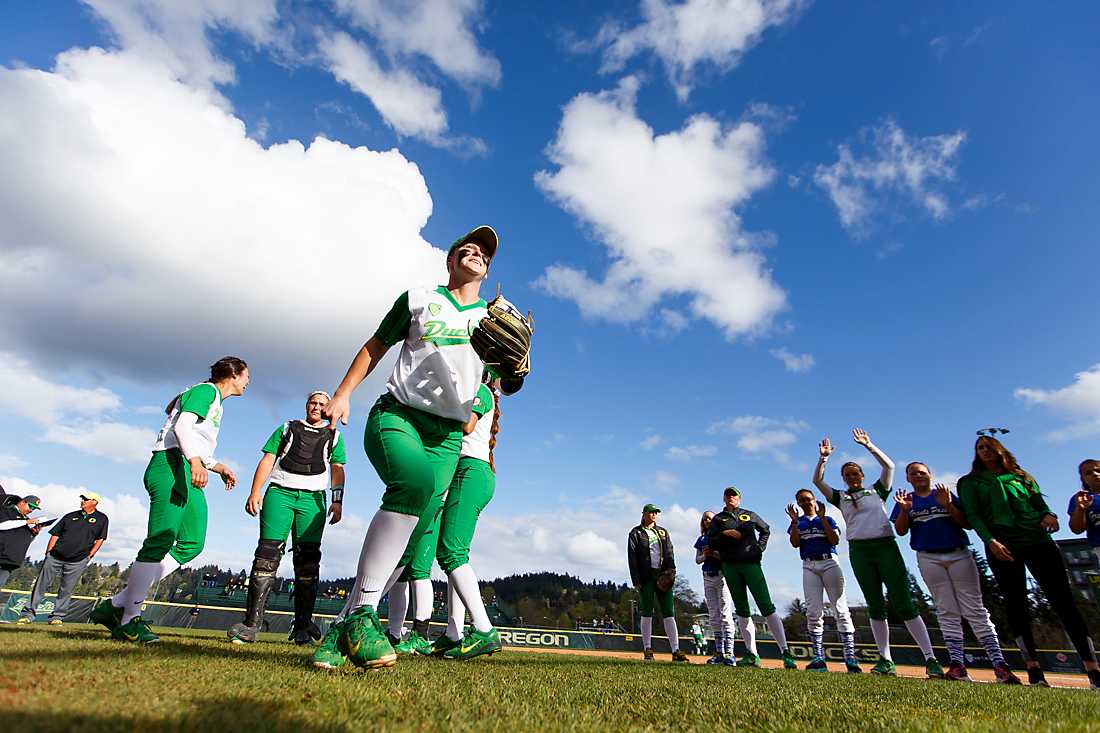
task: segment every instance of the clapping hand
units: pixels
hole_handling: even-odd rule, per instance
[[[898,489],[895,493],[894,497],[897,504],[901,507],[903,511],[907,512],[912,509],[912,495],[903,489]]]
[[[949,507],[952,501],[952,496],[950,491],[946,485],[941,483],[937,483],[933,491],[933,496],[935,500],[940,506]]]
[[[786,507],[786,511],[787,515],[791,518],[792,522],[797,522],[799,516],[798,509],[795,504],[789,503]]]
[[[817,500],[815,507],[817,516],[823,519],[827,516],[827,511],[824,502]]]
[[[1093,502],[1093,497],[1090,491],[1082,490],[1076,494],[1076,509],[1083,511],[1088,511]]]

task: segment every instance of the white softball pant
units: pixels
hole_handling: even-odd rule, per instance
[[[808,627],[812,635],[824,633],[824,594],[827,594],[836,615],[838,631],[848,633],[855,632],[845,593],[845,582],[841,567],[834,557],[826,560],[803,560],[803,583]]]
[[[709,615],[709,621],[712,634],[717,638],[720,633],[723,638],[731,640],[731,645],[734,636],[733,613],[733,603],[731,595],[721,571],[718,571],[715,575],[703,574],[704,595]]]
[[[978,640],[991,635],[996,639],[996,633],[991,623],[989,614],[983,603],[977,566],[969,549],[962,548],[949,553],[937,553],[917,552],[919,570],[932,596],[941,630],[945,638],[963,638],[962,618],[967,619]]]

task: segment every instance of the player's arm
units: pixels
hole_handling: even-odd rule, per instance
[[[342,510],[343,496],[345,481],[345,466],[341,463],[332,463],[330,467],[332,500],[329,507],[328,512],[330,516],[329,524],[333,525],[339,522],[342,517]]]
[[[330,425],[334,425],[338,421],[346,426],[350,409],[350,396],[355,390],[373,370],[390,347],[379,336],[373,336],[364,344],[354,358],[338,388],[329,402],[325,405],[323,412],[330,421]]]
[[[706,547],[696,547],[696,551],[695,560],[697,564],[703,564],[707,558],[706,555]]]
[[[835,491],[824,479],[826,465],[829,457],[834,450],[828,437],[825,437],[819,445],[819,460],[815,467],[812,479],[813,484],[818,488],[829,502],[836,503]]]
[[[895,469],[895,465],[891,459],[879,448],[871,441],[868,433],[861,429],[857,428],[853,430],[853,437],[856,442],[864,446],[880,465],[882,469],[879,481],[886,492],[890,490]]]
[[[674,549],[670,534],[665,530],[665,541],[667,544],[667,568],[672,569],[676,568],[675,562]]]
[[[46,549],[45,554],[49,554],[57,543],[60,536],[51,533],[51,537],[50,538]]]
[[[255,470],[249,496],[246,502],[246,513],[256,517],[262,507],[262,491],[268,479],[276,461],[276,454],[264,452]]]
[[[1079,535],[1087,530],[1087,512],[1093,500],[1090,492],[1081,490],[1072,497],[1069,506],[1069,527],[1072,532]]]
[[[463,425],[462,429],[463,435],[469,435],[474,432],[480,415],[473,413],[468,421]]]
[[[801,541],[801,534],[798,525],[798,508],[793,504],[787,504],[785,510],[791,521],[787,530],[789,539],[791,546],[796,548],[800,547]]]
[[[835,522],[832,518],[827,516],[824,511],[824,505],[819,502],[819,515],[827,543],[834,546],[839,545],[839,531]]]
[[[895,492],[895,499],[896,503],[891,516],[896,533],[900,536],[904,536],[908,533],[910,525],[910,513],[912,506],[912,496],[901,488]]]
[[[640,577],[637,559],[637,540],[636,533],[632,531],[628,536],[628,561],[629,569],[632,585],[636,588],[640,587]]]
[[[756,512],[751,512],[751,520],[757,530],[758,538],[758,542],[761,552],[765,551],[771,534],[770,525],[761,517]]]

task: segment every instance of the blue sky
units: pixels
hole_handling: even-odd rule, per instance
[[[193,2],[4,3],[0,28],[0,158],[0,325],[5,355],[0,390],[0,479],[9,490],[32,489],[66,511],[82,486],[102,492],[119,522],[106,556],[130,560],[144,522],[143,463],[164,402],[227,352],[249,360],[254,382],[245,398],[228,402],[219,450],[248,480],[271,428],[298,413],[309,389],[333,386],[401,289],[442,280],[442,249],[473,225],[488,221],[502,234],[502,246],[483,293],[497,287],[536,316],[535,374],[522,394],[504,402],[497,495],[483,519],[473,561],[482,576],[549,568],[599,578],[625,578],[624,536],[646,500],[661,504],[685,565],[700,510],[715,506],[730,482],[782,533],[784,503],[808,480],[819,437],[828,434],[853,456],[864,456],[847,431],[861,425],[900,464],[922,458],[945,479],[967,472],[976,428],[1007,425],[1010,445],[1061,511],[1076,486],[1075,465],[1095,453],[1100,427],[1100,356],[1091,337],[1098,206],[1095,74],[1100,57],[1093,35],[1100,11],[1083,3],[1053,11],[1024,3],[889,3],[846,12],[821,2],[641,2],[536,4],[471,1]],[[325,575],[348,575],[381,488],[360,447],[365,409],[382,388],[384,367],[359,391],[349,432],[348,518],[326,537]],[[257,527],[241,510],[248,490],[210,490],[209,559],[240,568],[250,560]],[[779,541],[765,563],[778,597],[801,595],[797,555]]]

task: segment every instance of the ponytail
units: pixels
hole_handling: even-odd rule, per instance
[[[489,448],[489,464],[491,469],[495,474],[494,451],[497,441],[497,435],[500,431],[499,423],[501,414],[500,407],[500,397],[494,385],[490,385],[490,390],[493,396],[494,402],[493,421],[490,429]]]

